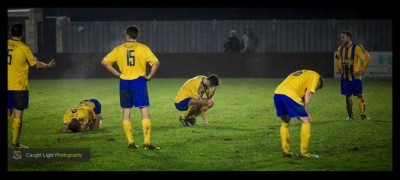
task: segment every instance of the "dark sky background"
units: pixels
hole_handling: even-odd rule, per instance
[[[391,9],[379,8],[213,8],[208,7],[204,8],[43,8],[44,16],[67,16],[71,18],[71,21],[126,21],[169,20],[244,20],[255,20],[288,19],[389,19],[393,18]]]

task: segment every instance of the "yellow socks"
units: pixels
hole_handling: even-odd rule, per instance
[[[311,124],[307,123],[302,123],[301,130],[301,146],[300,151],[302,155],[306,154],[308,150],[308,146],[310,137],[310,128]]]
[[[182,119],[186,119],[189,115],[191,111],[192,107],[193,108],[192,104],[191,106],[189,106],[187,110],[183,112],[182,117]]]
[[[289,124],[287,123],[281,123],[280,133],[282,142],[282,146],[284,153],[287,153],[287,155],[290,151],[289,143],[290,141],[289,129],[288,128]]]
[[[358,105],[360,109],[361,115],[365,115],[366,114],[365,111],[365,101],[363,97],[359,98],[358,99]]]
[[[15,146],[13,145],[18,145],[19,141],[19,139],[21,131],[22,123],[21,119],[15,118],[13,119],[12,128],[12,145]]]
[[[132,129],[130,120],[123,120],[123,127],[126,137],[128,141],[128,144],[132,144],[134,143]]]
[[[151,123],[150,119],[144,119],[143,118],[142,123],[144,138],[144,144],[148,145],[149,143],[150,145],[151,133]],[[124,120],[123,122],[123,126],[125,134],[129,144],[133,144],[134,143],[132,129],[131,122],[128,120]]]
[[[151,134],[151,123],[150,119],[143,119],[142,121],[142,125],[144,137],[144,144],[148,145],[150,144]]]
[[[99,129],[103,128],[102,127],[102,122],[104,121],[100,120],[99,123]]]

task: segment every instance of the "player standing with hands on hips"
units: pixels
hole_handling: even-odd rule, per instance
[[[149,100],[147,88],[147,81],[150,81],[155,74],[160,65],[158,60],[147,45],[136,42],[139,34],[139,28],[136,26],[128,26],[125,31],[125,38],[126,42],[116,47],[105,57],[101,63],[103,65],[114,75],[120,78],[120,84],[119,88],[120,92],[120,105],[123,109],[123,127],[128,143],[128,148],[135,149],[139,147],[134,142],[130,118],[131,110],[133,106],[140,108],[142,115],[142,125],[144,137],[144,149],[153,150],[161,149],[150,142],[151,135],[151,125],[149,107]],[[150,73],[146,77],[146,64],[149,63],[151,67]],[[111,66],[116,62],[119,68],[119,72]]]

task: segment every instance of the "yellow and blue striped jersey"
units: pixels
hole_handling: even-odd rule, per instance
[[[371,59],[369,54],[368,53],[363,47],[362,45],[353,43],[352,46],[351,46],[347,48],[343,46],[339,46],[336,52],[335,57],[335,63],[337,67],[342,69],[342,73],[341,76],[345,79],[351,81],[352,81],[354,74],[352,73],[360,71],[365,71]],[[358,75],[354,77],[361,80],[361,75]]]
[[[126,80],[132,80],[136,79],[141,76],[146,76],[146,64],[148,63],[152,65],[159,60],[156,57],[152,52],[149,47],[145,45],[138,42],[125,42],[112,50],[104,59],[107,64],[112,65],[116,62],[118,66],[121,73],[120,78]]]
[[[28,84],[28,78],[29,66],[33,66],[36,65],[36,61],[34,56],[30,48],[22,42],[20,41],[9,39],[8,42],[8,56],[7,60],[8,66],[8,90],[27,90],[29,89]]]
[[[306,90],[308,90],[313,93],[315,93],[318,83],[320,76],[319,74],[314,71],[308,70],[300,70],[294,72],[288,76],[287,77],[275,90],[274,93],[277,94],[281,94],[285,95],[289,97],[298,103],[303,105],[303,101],[302,99],[305,95]]]
[[[181,87],[175,99],[175,102],[178,103],[183,100],[187,98],[198,99],[199,94],[200,95],[202,96],[204,93],[205,91],[207,94],[207,89],[210,93],[209,88],[206,89],[203,85],[202,82],[203,78],[205,78],[207,77],[203,75],[199,75],[186,81],[184,85]]]

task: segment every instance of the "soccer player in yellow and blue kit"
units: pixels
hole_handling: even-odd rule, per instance
[[[14,117],[12,124],[12,148],[25,148],[28,146],[21,145],[19,142],[22,126],[22,121],[23,113],[24,109],[28,109],[29,92],[28,79],[28,72],[30,66],[36,66],[36,68],[52,68],[56,65],[54,59],[47,64],[43,63],[35,58],[30,48],[25,44],[21,40],[24,30],[22,24],[14,24],[11,29],[11,37],[8,41],[8,55],[7,59],[8,69],[8,90],[7,94],[8,98],[7,102],[8,116],[8,121],[13,113]]]
[[[75,132],[80,132],[85,130],[89,128],[91,130],[97,130],[102,128],[102,122],[103,120],[101,114],[101,106],[100,102],[96,99],[90,99],[86,100],[82,100],[77,107],[69,109],[64,115],[63,119],[64,127],[60,129],[60,133]]]
[[[114,75],[120,78],[120,84],[119,88],[120,92],[120,105],[123,109],[123,127],[126,137],[128,140],[128,148],[135,149],[139,147],[134,142],[130,118],[131,110],[133,106],[140,108],[142,115],[142,125],[144,137],[144,148],[150,150],[161,149],[150,142],[151,135],[151,125],[149,107],[149,101],[147,87],[147,81],[150,81],[156,72],[160,64],[158,60],[148,46],[147,46],[136,41],[139,34],[139,28],[136,26],[128,26],[125,31],[125,36],[126,42],[113,49],[110,53],[106,55],[101,63]],[[151,67],[150,73],[146,77],[146,64],[149,63]],[[116,62],[119,68],[119,72],[111,66]]]
[[[188,80],[180,89],[175,99],[175,107],[180,111],[185,111],[179,118],[179,119],[183,126],[187,126],[196,125],[195,118],[197,116],[200,114],[203,120],[203,125],[208,125],[208,122],[205,116],[205,112],[213,106],[215,102],[211,98],[214,96],[215,92],[218,87],[220,83],[218,76],[214,74],[212,74],[207,77],[202,75],[197,76]],[[202,98],[204,94],[206,94],[206,98]]]
[[[317,73],[313,71],[309,70],[300,70],[292,73],[275,89],[274,94],[274,103],[276,108],[277,116],[281,118],[281,126],[280,131],[282,146],[284,153],[284,157],[291,157],[295,155],[295,154],[291,152],[289,144],[290,135],[289,134],[289,122],[291,118],[298,118],[302,123],[301,132],[301,136],[300,157],[318,157],[317,155],[309,154],[308,151],[308,147],[310,136],[311,118],[306,110],[309,104],[313,94],[319,89],[323,88],[323,78]]]
[[[346,107],[348,115],[347,120],[354,120],[353,115],[352,106],[353,104],[352,99],[352,95],[357,96],[358,98],[358,105],[360,109],[361,119],[364,120],[370,119],[366,116],[365,107],[365,101],[363,95],[362,76],[366,70],[371,59],[370,55],[368,53],[361,44],[357,44],[352,42],[352,34],[349,32],[343,32],[341,35],[341,40],[342,44],[337,50],[335,57],[335,63],[338,70],[341,75],[341,94],[346,95]]]

